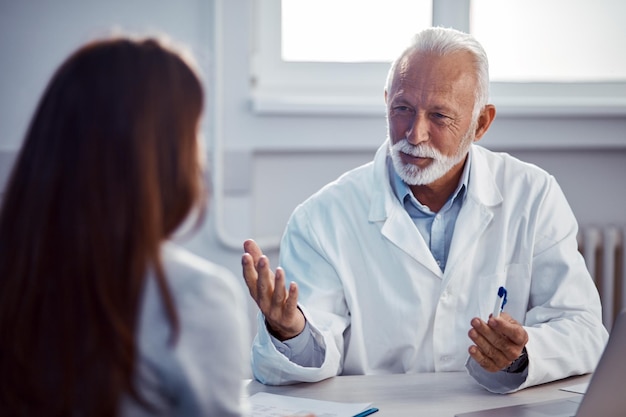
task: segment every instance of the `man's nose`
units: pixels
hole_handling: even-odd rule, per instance
[[[428,141],[430,136],[429,130],[429,126],[424,116],[417,114],[412,123],[406,133],[406,137],[408,142],[414,145],[416,145],[422,142]]]

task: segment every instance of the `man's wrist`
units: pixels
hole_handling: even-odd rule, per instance
[[[265,325],[269,333],[274,337],[280,341],[283,342],[287,340],[292,339],[297,336],[303,332],[306,326],[306,319],[303,313],[298,306],[298,311],[302,319],[302,328],[298,331],[281,331],[272,326],[265,317]]]
[[[294,333],[287,333],[281,332],[272,327],[269,322],[265,318],[265,324],[267,329],[270,334],[271,335],[282,342],[293,338],[299,335],[302,331]]]

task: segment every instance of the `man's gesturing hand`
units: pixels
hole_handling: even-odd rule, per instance
[[[528,341],[528,335],[525,329],[517,322],[506,313],[503,312],[498,318],[490,317],[487,323],[478,318],[472,319],[471,324],[472,328],[468,332],[470,339],[476,344],[469,347],[469,353],[472,358],[488,371],[495,372],[503,369],[507,367],[520,356],[524,347]]]
[[[304,316],[297,306],[298,291],[296,283],[291,282],[287,293],[285,282],[285,274],[281,268],[277,268],[275,275],[271,270],[268,259],[253,240],[245,240],[244,245],[244,253],[242,257],[242,268],[245,281],[252,297],[265,317],[268,330],[277,338],[282,341],[295,337],[303,331],[305,324]]]

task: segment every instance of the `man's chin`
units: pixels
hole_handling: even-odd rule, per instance
[[[407,165],[403,165],[404,171],[403,173],[398,172],[398,174],[403,181],[408,185],[419,186],[432,184],[445,175],[445,173],[438,175],[432,172],[428,172],[427,170],[422,170],[414,165],[410,165],[407,170]]]
[[[408,173],[399,174],[399,175],[403,181],[409,185],[416,185],[414,186],[427,185],[432,182],[428,177],[423,175],[423,173]]]

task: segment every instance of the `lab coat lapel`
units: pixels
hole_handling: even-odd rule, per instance
[[[382,226],[381,233],[391,242],[429,270],[438,277],[442,278],[443,274],[426,243],[419,231],[404,208],[398,204],[389,214],[389,216]]]
[[[471,251],[471,247],[478,241],[493,218],[493,212],[486,207],[473,200],[468,199],[465,202],[456,221],[446,267],[446,273],[451,274],[459,262],[463,261]]]
[[[377,151],[374,161],[372,192],[372,200],[369,215],[369,222],[381,223],[381,234],[396,246],[432,272],[439,278],[444,277],[422,236],[406,211],[399,202],[391,187],[386,164],[388,149],[387,141]]]
[[[494,217],[494,207],[502,203],[503,199],[487,161],[482,154],[481,149],[474,144],[471,148],[472,156],[468,192],[465,201],[456,221],[446,268],[446,273],[451,273],[454,269],[470,252],[471,247],[475,245]]]

